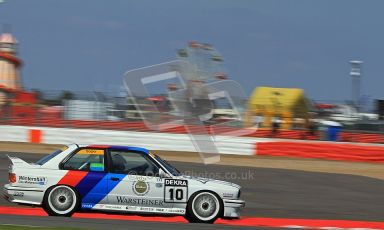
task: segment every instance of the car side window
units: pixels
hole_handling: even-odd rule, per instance
[[[111,172],[115,173],[124,174],[136,175],[149,176],[157,176],[159,170],[157,166],[151,161],[147,155],[139,152],[115,150],[111,150],[110,153],[112,163],[111,166]]]
[[[64,163],[62,168],[66,170],[71,170],[92,171],[104,171],[104,150],[100,149],[91,149],[85,148],[87,149],[81,149],[77,152],[69,159]]]

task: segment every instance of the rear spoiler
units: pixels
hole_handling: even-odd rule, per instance
[[[31,168],[34,167],[34,166],[21,159],[17,157],[12,157],[8,155],[7,156],[9,160],[10,160],[12,165],[15,167]]]

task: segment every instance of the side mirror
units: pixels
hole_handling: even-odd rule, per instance
[[[90,171],[97,172],[103,172],[104,170],[104,164],[100,163],[91,163],[90,166]]]
[[[159,171],[159,177],[162,178],[170,178],[170,177],[167,173],[163,171],[164,170],[160,168]]]

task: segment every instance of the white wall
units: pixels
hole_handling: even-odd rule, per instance
[[[121,131],[107,130],[83,129],[56,128],[42,127],[10,126],[0,126],[0,141],[29,142],[29,132],[33,129],[42,131],[41,143],[49,144],[67,144],[71,143],[88,144],[128,145],[133,146],[144,147],[153,150],[188,151],[191,152],[197,152],[190,138],[187,134],[158,133],[146,132]],[[253,155],[255,152],[255,142],[268,141],[268,139],[251,138],[243,137],[216,136],[213,138],[215,144],[218,149],[219,153],[226,154],[249,155]]]

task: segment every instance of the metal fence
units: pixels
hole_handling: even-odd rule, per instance
[[[160,100],[156,102],[158,107],[153,109],[148,103],[148,109],[144,111],[137,110],[137,103],[145,103],[136,101],[125,94],[115,95],[97,92],[41,91],[36,91],[37,99],[37,104],[22,104],[9,101],[1,105],[0,110],[0,124],[5,125],[40,126],[74,128],[106,129],[121,130],[144,131],[152,131],[141,118],[143,113],[148,113],[153,115],[154,119],[160,118],[166,120],[179,119],[166,100]],[[377,120],[358,120],[353,122],[348,122],[344,124],[341,132],[337,134],[337,140],[342,141],[374,143],[384,143],[384,122]],[[253,127],[256,131],[246,136],[255,137],[279,138],[298,139],[321,140],[329,140],[329,130],[319,125],[315,127],[311,128],[304,126],[298,126],[290,130],[275,130],[270,128],[266,128],[259,125],[257,130]],[[233,120],[220,123],[218,118],[215,122],[206,122],[205,125],[208,133],[217,134],[237,129],[243,129],[243,123],[238,121]],[[186,133],[187,129],[183,125],[166,130],[166,132],[181,133]],[[196,124],[186,124],[193,127]]]

